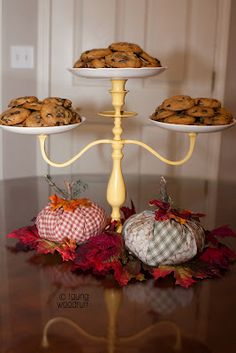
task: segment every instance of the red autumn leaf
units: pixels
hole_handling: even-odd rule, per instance
[[[236,255],[232,250],[225,246],[221,244],[218,248],[209,247],[207,248],[200,254],[199,259],[203,261],[218,267],[221,269],[227,269],[230,261],[235,259]]]
[[[119,284],[120,286],[124,286],[128,284],[128,283],[132,277],[132,275],[124,268],[123,268],[121,263],[117,261],[114,261],[111,265],[111,266],[114,271],[114,276],[116,280]]]
[[[217,228],[211,231],[206,231],[206,239],[208,243],[212,243],[212,245],[217,246],[218,246],[219,242],[218,238],[235,237],[236,237],[236,233],[227,225],[223,225],[223,226]]]
[[[229,227],[228,225],[224,225],[222,226],[217,228],[211,231],[210,234],[215,237],[225,238],[228,237],[236,237],[236,233],[230,228]]]
[[[153,199],[155,200],[151,200],[149,201],[149,205],[150,205],[154,206],[153,205],[167,212],[169,212],[171,210],[171,206],[170,203],[158,200],[157,200]]]
[[[77,245],[75,240],[73,239],[64,239],[63,243],[60,243],[56,250],[59,252],[62,257],[63,261],[75,260],[75,252]]]
[[[131,207],[129,207],[125,206],[121,207],[121,212],[122,210],[123,216],[122,223],[124,223],[124,221],[125,221],[130,217],[135,214],[136,214],[136,210],[133,202],[131,199]]]
[[[40,239],[39,243],[38,241],[37,249],[36,249],[38,254],[53,254],[57,251],[61,256],[64,262],[65,261],[72,260],[75,258],[75,254],[76,244],[75,240],[65,239],[62,243],[58,243],[44,239]]]
[[[157,280],[157,279],[166,277],[167,276],[174,271],[174,268],[170,266],[158,266],[160,267],[156,268],[152,271],[153,278]]]
[[[120,234],[109,232],[105,232],[89,239],[88,242],[78,247],[76,251],[75,256],[73,268],[74,270],[78,269],[87,270],[91,269],[94,273],[105,274],[112,270],[114,263],[119,263],[119,258],[123,256],[124,247],[122,239]]]
[[[14,238],[18,239],[21,243],[33,249],[36,247],[39,240],[39,237],[37,229],[35,225],[31,226],[23,227],[22,228],[15,230],[6,236],[9,238]]]
[[[193,279],[193,273],[190,269],[184,268],[186,267],[179,265],[180,266],[164,265],[154,269],[153,274],[154,279],[163,278],[172,273],[173,273],[174,277],[176,280],[176,284],[177,284],[183,287],[187,288],[197,281]]]
[[[229,261],[233,261],[236,260],[236,252],[235,252],[231,249],[228,247],[224,245],[223,244],[221,249],[225,257],[228,258]]]
[[[170,218],[170,213],[165,211],[166,210],[160,209],[159,209],[155,211],[155,220],[162,221],[169,220]]]
[[[183,287],[186,288],[190,287],[192,284],[196,282],[196,280],[192,278],[194,274],[190,269],[180,265],[181,266],[175,266],[174,269],[174,276],[176,280],[176,284],[178,284]]]
[[[174,209],[172,209],[170,203],[161,201],[162,200],[153,200],[149,201],[149,205],[154,205],[158,208],[155,212],[155,219],[159,221],[164,221],[169,219],[173,219],[180,223],[181,224],[185,224],[188,219],[193,219],[198,220],[198,218],[204,216],[204,214],[200,213],[194,213],[186,209],[182,210]]]

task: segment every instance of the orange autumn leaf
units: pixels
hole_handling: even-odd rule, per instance
[[[78,199],[66,200],[61,198],[56,195],[53,195],[49,197],[51,204],[51,210],[53,210],[54,211],[58,209],[63,208],[63,210],[67,212],[67,211],[72,212],[80,206],[89,207],[91,206],[91,202],[90,200],[85,198],[83,199]]]
[[[185,224],[187,220],[178,216],[174,214],[170,213],[169,216],[171,219],[175,219],[177,222],[181,224]]]

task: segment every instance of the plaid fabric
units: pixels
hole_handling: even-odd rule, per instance
[[[49,280],[50,282],[59,287],[64,288],[76,288],[87,285],[92,282],[90,281],[94,278],[92,278],[86,274],[87,275],[81,275],[79,276],[75,274],[68,268],[64,268],[60,267],[63,265],[55,265],[53,266],[46,266],[43,268],[44,272]]]
[[[184,289],[186,288],[178,287],[162,288],[156,287],[154,281],[148,281],[144,285],[139,283],[134,286],[126,286],[124,289],[125,294],[126,294],[130,301],[135,302],[141,305],[145,305],[146,307],[151,308],[154,312],[166,315],[172,313],[176,308],[188,306],[191,302],[193,298],[193,292],[192,288]]]
[[[200,251],[204,243],[204,231],[202,227],[196,223],[188,220],[185,225],[181,224],[174,220],[156,221],[154,212],[149,211],[145,211],[128,219],[124,226],[123,232],[126,246],[132,252],[141,260],[145,263],[151,266],[156,266],[160,264],[176,264],[185,262],[194,257],[199,249]]]
[[[36,219],[36,224],[40,237],[53,241],[57,242],[61,242],[65,238],[75,239],[77,243],[81,243],[87,240],[91,237],[96,235],[103,230],[105,226],[107,221],[105,211],[100,207],[94,203],[89,207],[80,206],[73,212],[65,212],[62,208],[52,212],[50,205],[46,206],[38,215]]]
[[[151,211],[143,211],[142,213],[136,214],[130,217],[124,224],[122,231],[126,247],[133,253],[141,260],[145,263],[147,263],[147,253],[149,245],[153,235],[153,231],[155,219],[155,214]]]

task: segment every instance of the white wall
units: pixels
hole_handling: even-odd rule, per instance
[[[228,53],[227,68],[225,88],[225,96],[224,101],[225,105],[234,115],[236,118],[236,67],[235,63],[236,59],[236,1],[232,1],[231,11],[230,32],[228,48]],[[236,128],[234,128],[229,130],[222,134],[221,153],[220,157],[219,178],[222,180],[236,181]]]
[[[27,95],[36,95],[36,61],[34,69],[12,69],[10,66],[10,47],[16,45],[32,45],[34,48],[35,59],[37,55],[37,0],[2,0],[2,89],[2,110],[6,109],[8,103],[11,98]],[[2,162],[3,178],[10,178],[28,176],[33,175],[36,168],[35,156],[36,154],[36,143],[35,138],[16,135],[4,132],[2,138]]]

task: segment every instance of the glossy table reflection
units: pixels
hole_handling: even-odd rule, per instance
[[[1,307],[0,336],[0,352],[6,353],[57,352],[133,352],[192,352],[232,353],[236,351],[235,319],[236,313],[236,265],[221,279],[200,282],[189,289],[173,287],[165,281],[157,286],[151,281],[129,285],[121,290],[114,287],[111,281],[100,280],[88,275],[77,276],[70,273],[65,263],[54,266],[43,266],[34,258],[32,252],[15,254],[7,250],[4,236],[12,230],[29,224],[31,220],[47,202],[48,195],[52,193],[44,178],[26,178],[0,182],[0,224],[1,244],[0,269],[1,273],[0,302]],[[235,208],[236,204],[236,185],[224,182],[209,182],[202,180],[168,178],[168,188],[176,205],[208,214],[203,224],[210,229],[227,223],[236,230]],[[128,192],[127,203],[131,197],[138,211],[146,209],[148,200],[158,196],[159,177],[149,176],[128,176],[126,178]],[[88,183],[88,189],[83,195],[98,202],[109,211],[105,199],[107,176],[81,176],[82,180]],[[59,175],[55,180],[62,185],[64,177]],[[236,249],[235,241],[230,244]]]

